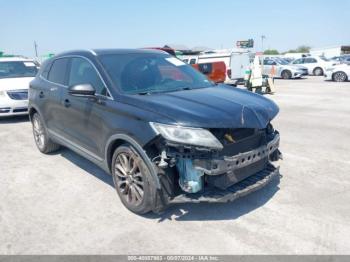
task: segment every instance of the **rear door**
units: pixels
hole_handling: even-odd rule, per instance
[[[44,101],[43,105],[43,116],[45,120],[47,127],[49,130],[62,135],[64,131],[64,122],[66,117],[61,102],[62,91],[67,88],[67,76],[68,58],[61,58],[54,60],[47,74],[47,80],[45,85],[45,89],[41,90],[38,96],[40,100]]]
[[[307,67],[309,72],[312,73],[313,73],[313,70],[318,66],[320,66],[315,58],[307,57],[308,58],[304,58],[304,62],[303,66]]]
[[[231,74],[231,79],[243,79],[245,74],[245,70],[249,67],[250,62],[248,53],[232,53],[231,58],[230,64]]]
[[[68,93],[68,88],[63,91],[62,100],[65,110],[65,114],[68,116],[65,122],[65,133],[73,144],[75,146],[91,155],[98,160],[101,160],[103,156],[104,147],[102,142],[105,136],[104,131],[104,112],[106,108],[106,103],[110,96],[104,83],[91,61],[82,57],[74,57],[70,59],[70,63],[68,77],[68,87],[79,84],[90,84],[96,89],[96,98],[91,98],[85,97],[73,96]]]

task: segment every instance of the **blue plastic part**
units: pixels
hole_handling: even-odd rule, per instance
[[[182,158],[177,160],[176,166],[178,170],[180,179],[179,180],[179,184],[182,189],[186,192],[190,193],[194,193],[198,192],[203,188],[203,184],[202,177],[204,173],[201,171],[197,170],[193,167],[193,163],[191,159],[186,159]]]

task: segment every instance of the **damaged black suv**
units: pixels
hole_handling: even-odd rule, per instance
[[[275,103],[259,95],[224,85],[216,85],[190,66],[162,51],[116,49],[108,50],[73,51],[60,54],[46,61],[30,85],[29,96],[29,110],[35,142],[39,150],[45,154],[58,150],[61,145],[69,148],[95,163],[113,176],[114,185],[124,205],[133,212],[141,214],[151,211],[158,212],[173,203],[194,202],[227,202],[260,188],[279,175],[278,169],[270,163],[279,159],[279,134],[272,126],[270,122],[276,115],[279,109]]]

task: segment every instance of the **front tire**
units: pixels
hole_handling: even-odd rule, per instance
[[[152,210],[154,199],[153,195],[156,190],[154,184],[152,181],[151,174],[145,162],[131,145],[125,144],[118,147],[115,151],[112,158],[112,173],[114,185],[121,200],[125,207],[136,214],[145,214]]]
[[[343,72],[335,72],[333,75],[333,81],[338,82],[345,82],[347,79],[347,75]]]
[[[60,148],[60,145],[59,145],[55,143],[49,138],[48,133],[39,114],[38,113],[34,113],[31,119],[32,119],[33,134],[36,145],[40,152],[47,154],[56,151]]]
[[[322,76],[324,73],[322,68],[318,67],[313,70],[313,74],[316,76]]]

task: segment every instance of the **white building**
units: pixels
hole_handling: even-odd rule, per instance
[[[340,46],[342,45],[338,45],[336,46],[332,46],[321,48],[313,48],[310,50],[310,54],[313,56],[323,56],[327,58],[330,58],[335,56],[339,56],[343,54],[350,53],[350,45],[344,46],[346,45]]]

